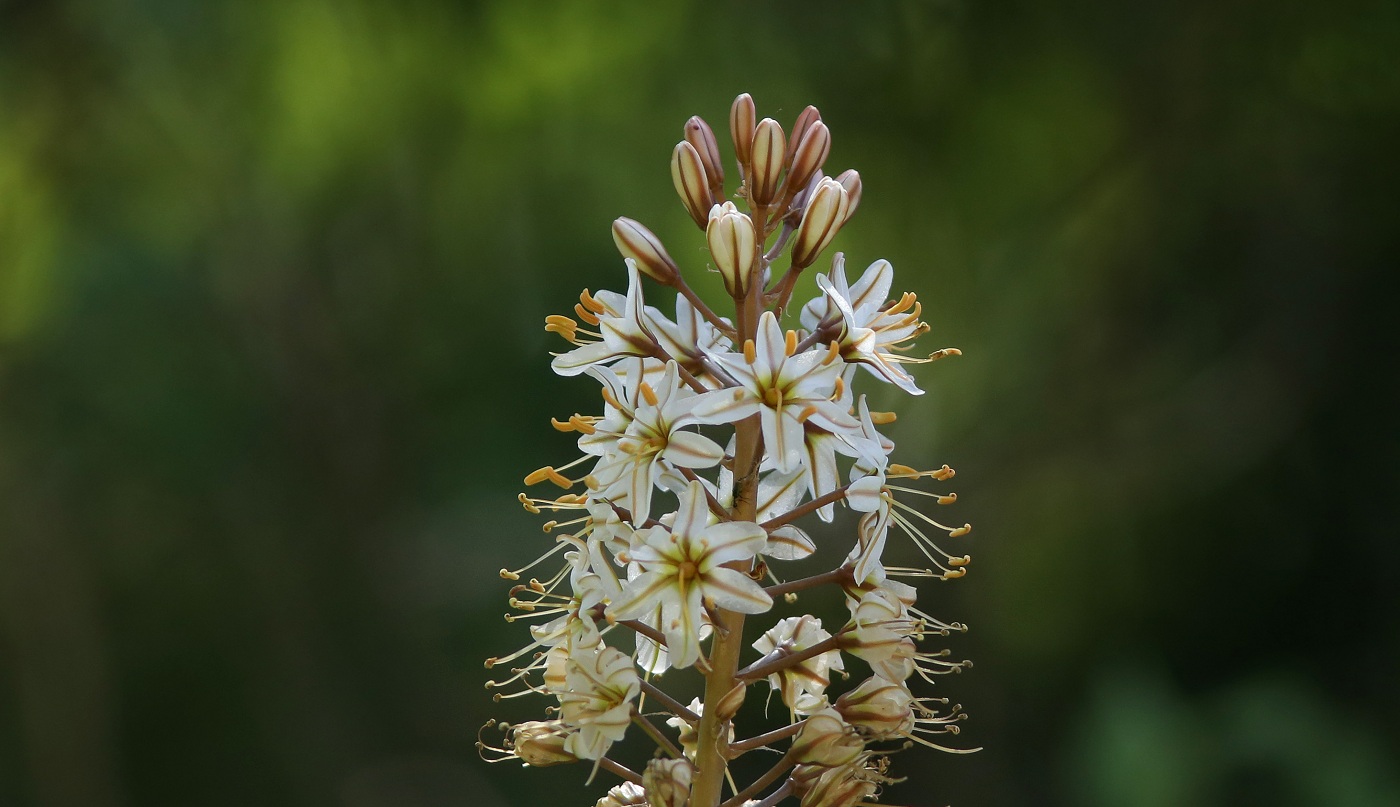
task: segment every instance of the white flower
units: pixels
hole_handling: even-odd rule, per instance
[[[860,424],[832,399],[843,364],[827,350],[796,351],[796,333],[786,336],[773,313],[767,310],[762,315],[752,348],[746,345],[745,354],[713,353],[710,358],[738,381],[739,387],[705,393],[695,402],[694,415],[696,422],[714,424],[735,422],[756,413],[760,415],[765,447],[778,470],[788,472],[803,466],[804,423],[810,420],[813,424],[833,433],[857,429]]]
[[[561,706],[560,715],[566,725],[579,729],[566,740],[565,750],[581,758],[600,759],[614,741],[621,740],[630,721],[631,700],[638,695],[640,687],[639,678],[630,657],[616,649],[601,644],[593,651],[573,649],[565,663],[565,691],[558,693]]]
[[[791,708],[796,708],[800,697],[805,694],[821,696],[830,682],[830,670],[844,671],[844,665],[839,650],[831,650],[812,657],[798,664],[774,673],[767,677],[769,685],[780,691],[784,703]],[[766,657],[796,654],[831,638],[832,634],[822,628],[821,619],[808,615],[783,619],[757,639],[751,646]]]
[[[894,271],[888,261],[878,260],[870,265],[853,287],[847,284],[844,268],[844,256],[839,253],[835,256],[830,276],[818,274],[816,282],[825,295],[808,303],[802,310],[801,319],[803,326],[815,331],[825,324],[834,324],[838,319],[844,326],[837,340],[844,360],[862,365],[873,374],[913,394],[924,393],[899,363],[909,361],[923,362],[927,359],[910,359],[896,352],[902,344],[927,331],[929,327],[919,320],[920,306],[912,294],[904,294],[898,303],[886,307]]]
[[[720,384],[705,374],[704,361],[707,352],[727,351],[731,345],[730,340],[701,315],[683,295],[676,295],[676,319],[674,323],[665,318],[657,309],[649,306],[645,308],[645,316],[651,334],[664,352],[678,362],[695,376],[713,387]]]
[[[602,457],[593,471],[601,486],[595,497],[612,501],[626,495],[634,525],[640,525],[650,517],[652,491],[670,466],[690,469],[710,467],[719,463],[724,455],[723,449],[713,441],[695,432],[682,429],[691,422],[691,409],[698,396],[680,384],[676,362],[668,362],[663,376],[654,390],[645,380],[636,385],[642,402],[632,412],[631,421],[610,452]]]
[[[655,341],[649,333],[643,320],[644,306],[640,275],[635,262],[629,258],[626,262],[629,279],[628,293],[624,298],[612,292],[601,292],[590,299],[596,304],[593,313],[598,321],[598,341],[588,342],[574,341],[578,348],[555,356],[551,363],[552,369],[560,376],[573,376],[582,373],[588,366],[603,364],[625,356],[651,356],[655,347]]]
[[[701,483],[691,482],[683,494],[671,529],[659,526],[638,532],[643,543],[629,554],[629,559],[640,564],[645,571],[627,584],[608,612],[613,619],[628,619],[646,614],[660,602],[662,626],[672,666],[682,668],[692,665],[698,658],[703,603],[708,600],[716,606],[743,613],[759,613],[769,609],[773,601],[749,576],[723,564],[751,559],[765,544],[767,535],[759,525],[749,522],[723,522],[709,525],[708,503]]]

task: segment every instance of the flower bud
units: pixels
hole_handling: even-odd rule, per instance
[[[755,129],[756,111],[752,97],[746,92],[736,97],[731,108],[730,119],[730,130],[738,162],[745,167],[750,163]]]
[[[832,241],[847,217],[849,202],[845,188],[834,179],[824,178],[812,194],[797,230],[792,251],[792,261],[794,266],[800,269],[811,265],[819,255]]]
[[[864,749],[864,741],[854,730],[843,721],[836,710],[828,708],[809,716],[795,739],[789,752],[797,762],[829,767],[844,765],[856,759]]]
[[[782,128],[776,121],[770,118],[765,118],[757,126],[754,132],[752,150],[752,168],[749,180],[749,198],[751,203],[757,205],[766,205],[772,202],[777,193],[784,164],[785,138]]]
[[[874,795],[878,788],[876,783],[858,775],[864,769],[856,766],[845,766],[827,770],[808,785],[800,800],[800,807],[852,807],[867,802]]]
[[[747,687],[746,683],[739,683],[721,698],[716,707],[716,717],[721,721],[729,722],[736,715],[744,702],[746,697]]]
[[[642,783],[647,795],[650,807],[684,807],[689,799],[693,770],[690,762],[684,759],[670,759],[661,758],[651,760],[647,765],[642,776]]]
[[[836,180],[846,189],[849,203],[846,215],[847,221],[855,212],[861,199],[862,185],[860,177],[857,171],[853,169],[848,169],[837,176]]]
[[[528,765],[535,767],[544,767],[577,761],[577,757],[564,749],[567,732],[561,721],[555,721],[529,721],[514,726],[512,730],[511,745],[516,755]]]
[[[723,198],[724,173],[716,139],[711,127],[699,116],[693,116],[687,122],[684,128],[684,138],[698,153],[705,168],[710,190],[713,198],[718,199]]]
[[[679,269],[657,237],[647,228],[638,222],[627,217],[620,217],[614,221],[612,228],[613,237],[616,245],[622,255],[633,260],[642,272],[662,284],[671,285],[679,275]]]
[[[699,153],[690,143],[683,141],[674,148],[671,164],[673,182],[676,189],[692,218],[701,228],[705,227],[712,201],[705,169]]]
[[[631,782],[625,782],[610,789],[607,794],[596,802],[594,807],[647,807],[648,803],[647,795],[642,785]]]
[[[799,189],[806,184],[811,176],[821,168],[829,154],[831,142],[829,129],[818,119],[806,130],[796,148],[786,181],[790,187]],[[794,132],[794,140],[798,135]]]
[[[815,106],[809,105],[798,115],[794,123],[785,153],[785,164],[789,166],[793,165],[796,152],[800,143],[811,126],[821,121],[820,113]]]
[[[834,708],[839,712],[843,719],[870,738],[879,740],[908,735],[914,726],[913,697],[902,683],[894,683],[877,676],[872,676],[855,689],[843,694],[837,701]]]
[[[732,202],[727,202],[722,205],[716,205],[711,211],[706,231],[707,242],[713,258],[723,278],[727,291],[733,296],[738,297],[746,293],[755,258],[756,238],[753,222],[746,214],[740,212]]]

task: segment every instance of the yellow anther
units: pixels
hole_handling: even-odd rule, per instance
[[[555,520],[551,520],[544,523],[542,527],[543,532],[548,533],[552,531],[559,523]]]
[[[839,376],[835,379],[834,392],[832,398],[833,401],[839,400],[844,397],[845,387],[845,381]]]
[[[546,478],[551,482],[565,490],[573,486],[574,482],[553,469],[552,467],[547,467],[548,474]]]
[[[618,410],[625,409],[615,398],[607,387],[601,387],[601,394],[607,404]]]
[[[870,412],[871,422],[876,425],[885,425],[896,421],[897,417],[896,412]]]
[[[832,340],[828,346],[828,351],[822,362],[823,365],[828,365],[839,358],[841,353],[841,348],[838,340]]]
[[[798,339],[796,331],[790,330],[786,332],[785,341],[785,355],[791,357],[797,352]]]
[[[955,567],[962,567],[970,564],[971,560],[970,555],[965,555],[959,558],[957,557],[952,557],[947,559],[948,565]]]
[[[600,322],[599,318],[590,311],[582,306],[582,304],[576,303],[574,306],[574,310],[579,319],[591,325],[598,325]]]
[[[957,472],[945,464],[939,469],[935,471],[924,472],[930,477],[940,481],[945,481],[954,477]]]
[[[538,514],[542,511],[523,493],[518,494],[518,500],[527,512],[534,514]]]
[[[957,493],[950,493],[945,495],[941,495],[937,497],[937,503],[940,505],[947,505],[956,502],[957,498]]]
[[[751,338],[745,341],[743,348],[743,354],[747,363],[752,364],[756,363],[756,347],[754,342]]]
[[[585,476],[583,480],[586,486],[591,490],[595,490],[601,487],[598,479],[590,474]]]
[[[801,411],[798,417],[799,423],[804,423],[819,412],[815,405],[809,405]]]
[[[953,538],[960,537],[969,534],[972,530],[971,524],[965,524],[961,527],[950,531],[948,536]]]
[[[920,473],[915,469],[909,466],[897,463],[891,463],[888,467],[887,472],[889,476],[916,476]]]
[[[644,381],[640,383],[638,388],[639,392],[649,405],[654,406],[658,405],[658,398],[655,392],[649,384]]]
[[[566,326],[550,322],[547,320],[544,328],[546,332],[556,333],[571,341],[576,337],[576,325],[573,327]]]
[[[587,500],[587,496],[582,494],[565,494],[560,496],[555,500],[557,504],[564,505],[568,505],[582,503]],[[585,477],[586,480],[592,477]]]
[[[929,355],[928,360],[932,361],[951,356],[958,356],[962,355],[961,350],[956,348],[944,348]]]
[[[589,290],[585,288],[580,295],[580,302],[588,309],[596,313],[604,313],[607,307],[590,295]]]
[[[502,568],[499,572],[499,576],[503,579],[512,581],[519,580],[519,575],[506,569]]]
[[[573,432],[576,428],[572,421],[561,421],[553,418],[549,421],[554,429],[561,432]]]
[[[551,474],[558,474],[551,466],[546,466],[532,472],[524,478],[524,483],[528,486],[533,486],[551,478]]]
[[[560,315],[548,315],[545,319],[546,323],[557,327],[572,330],[577,329],[578,323],[574,320],[566,316]]]
[[[967,574],[966,569],[962,568],[957,568],[947,572],[942,575],[942,579],[948,580],[961,578]]]
[[[580,415],[576,414],[570,418],[569,423],[574,430],[586,435],[591,435],[596,433],[596,428],[590,423],[586,421]]]

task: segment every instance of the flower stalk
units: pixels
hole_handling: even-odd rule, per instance
[[[616,219],[612,235],[627,268],[627,292],[583,291],[572,316],[550,316],[545,327],[569,343],[551,362],[559,376],[587,376],[601,387],[602,411],[552,419],[554,430],[576,436],[580,458],[530,473],[526,485],[555,485],[557,495],[519,495],[525,510],[546,516],[554,546],[535,562],[500,575],[513,583],[508,621],[529,620],[530,643],[486,665],[509,671],[487,685],[499,700],[535,694],[556,700],[547,720],[508,726],[500,747],[479,743],[483,755],[539,767],[582,762],[623,780],[595,802],[599,806],[647,804],[669,807],[768,807],[796,797],[803,807],[873,803],[888,783],[889,755],[916,744],[949,751],[927,735],[956,733],[964,714],[946,699],[915,696],[908,686],[970,665],[920,643],[965,629],[916,608],[917,591],[899,578],[962,578],[971,557],[950,554],[934,542],[964,538],[971,526],[946,527],[919,508],[952,504],[957,494],[913,486],[923,479],[941,485],[954,475],[948,465],[929,472],[889,461],[895,445],[879,431],[895,414],[871,411],[859,387],[872,380],[922,395],[907,367],[959,353],[948,348],[924,358],[909,354],[910,341],[929,330],[914,294],[891,298],[892,267],[877,260],[852,284],[839,252],[815,279],[819,295],[788,312],[798,279],[833,244],[861,201],[861,181],[855,170],[826,176],[832,133],[814,106],[803,109],[789,134],[774,118],[759,119],[751,96],[736,98],[729,119],[740,182],[729,196],[715,131],[698,116],[687,121],[671,159],[672,180],[685,212],[699,228],[732,303],[732,316],[719,314],[687,284],[683,268],[650,229],[629,217]],[[846,615],[786,614],[800,591],[831,586],[845,594]],[[778,691],[789,721],[764,727],[742,707],[754,685]],[[734,782],[729,763],[759,748],[780,754],[771,770],[744,786]],[[886,564],[890,532],[902,533],[928,563],[917,567]],[[818,542],[801,525],[805,520],[838,521],[854,525],[850,539]],[[781,564],[818,554],[834,563],[827,571],[784,581]],[[649,738],[654,757],[639,764],[622,743],[629,728]],[[666,673],[688,666],[704,676],[697,694]],[[674,319],[655,305],[656,289],[674,292]],[[849,659],[868,666],[870,675],[851,687]],[[787,254],[785,271],[775,280],[773,269]],[[748,739],[734,741],[740,722]]]

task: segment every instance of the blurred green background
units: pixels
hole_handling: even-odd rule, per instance
[[[838,243],[856,269],[885,256],[935,327],[924,347],[960,346],[965,357],[917,370],[928,396],[898,404],[901,459],[957,467],[955,520],[974,522],[970,577],[926,590],[929,610],[974,628],[952,644],[977,667],[941,685],[972,714],[958,743],[987,749],[971,756],[906,753],[891,802],[924,805],[1400,805],[1400,650],[1395,293],[1400,126],[1400,6],[1390,2],[944,2],[435,2],[428,0],[0,0],[0,805],[247,805],[591,805],[581,766],[537,772],[477,760],[474,731],[489,715],[524,716],[488,701],[481,658],[520,646],[522,631],[501,622],[505,587],[493,570],[531,558],[546,544],[514,499],[524,472],[574,453],[546,418],[597,408],[591,384],[551,376],[542,316],[567,309],[580,289],[624,285],[607,226],[619,214],[648,222],[684,264],[702,266],[702,241],[672,192],[667,159],[688,115],[703,114],[723,133],[730,99],[743,90],[786,126],[808,102],[820,107],[836,138],[828,170],[860,169],[865,201]]]

